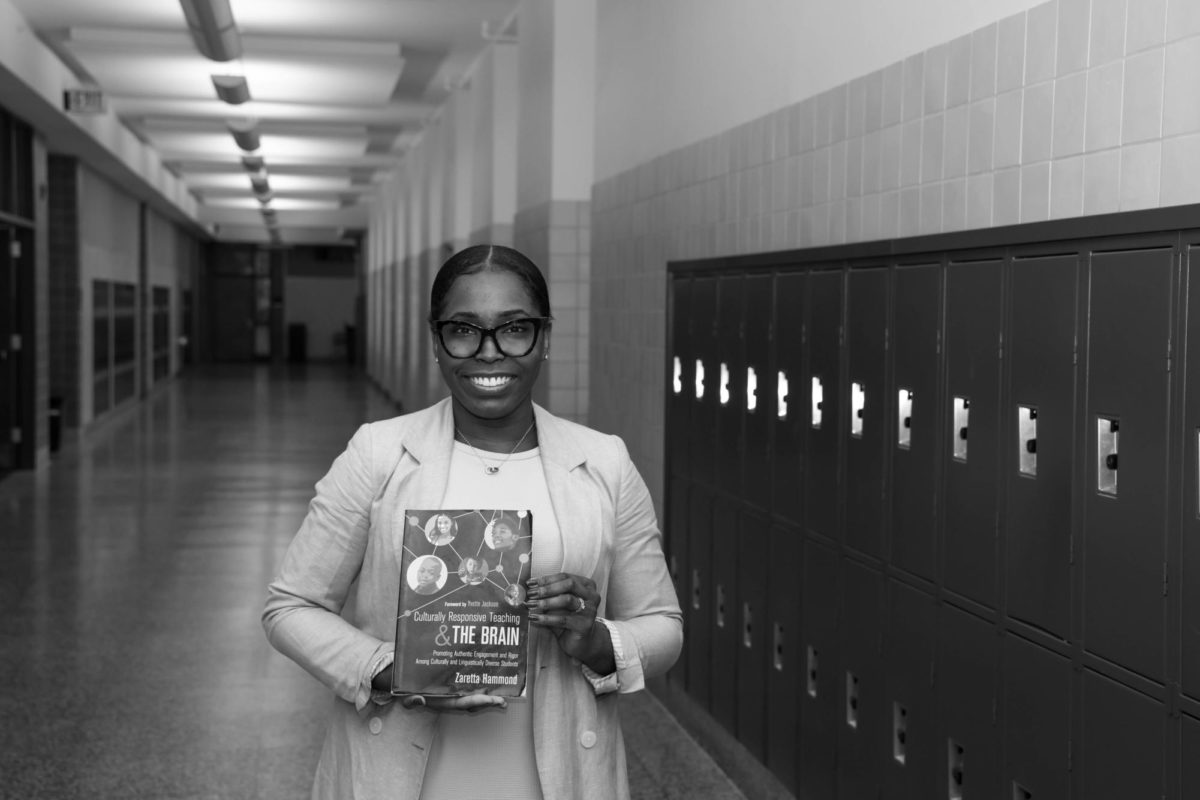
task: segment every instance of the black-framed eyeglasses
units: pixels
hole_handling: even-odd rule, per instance
[[[535,346],[544,325],[553,318],[547,317],[529,317],[509,320],[493,328],[486,328],[461,320],[436,320],[431,323],[445,352],[453,358],[462,359],[474,357],[479,353],[486,338],[491,337],[500,353],[508,357],[519,358],[529,354]]]

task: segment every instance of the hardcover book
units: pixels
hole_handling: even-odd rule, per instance
[[[529,614],[523,603],[531,566],[532,516],[527,510],[406,510],[391,694],[458,696],[482,691],[502,696],[519,696],[525,691]]]

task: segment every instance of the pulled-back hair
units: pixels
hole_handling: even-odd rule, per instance
[[[431,286],[429,317],[430,323],[439,319],[444,309],[446,297],[454,283],[460,277],[477,273],[488,269],[512,273],[527,287],[536,305],[538,314],[545,317],[551,316],[548,288],[544,276],[536,265],[524,254],[514,249],[500,245],[474,245],[461,250],[450,257],[440,268]]]

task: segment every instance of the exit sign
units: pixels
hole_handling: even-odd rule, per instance
[[[63,105],[65,111],[77,113],[100,113],[104,111],[104,99],[103,92],[99,89],[83,88],[85,89],[68,89],[63,92]]]

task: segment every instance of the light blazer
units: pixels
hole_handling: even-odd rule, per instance
[[[381,658],[393,649],[405,510],[439,507],[446,487],[454,437],[451,403],[446,400],[421,411],[360,427],[324,478],[269,590],[262,621],[272,644],[332,689],[338,697],[317,768],[313,798],[418,798],[438,712],[372,700],[369,682]],[[681,613],[664,560],[651,499],[621,440],[556,417],[535,405],[539,445],[549,493],[563,539],[562,571],[592,577],[602,598],[599,614],[614,623],[621,645],[617,675],[620,693],[642,690],[645,678],[662,673],[674,663],[682,643]],[[550,632],[531,627],[535,651],[529,668],[537,670],[533,688],[534,744],[545,800],[628,797],[624,749],[617,716],[617,694],[596,694],[577,661],[564,655]]]

